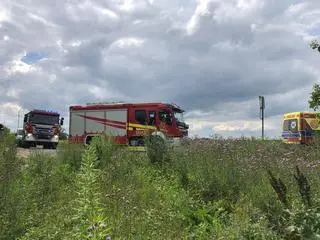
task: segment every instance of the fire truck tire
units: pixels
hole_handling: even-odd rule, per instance
[[[91,145],[90,144],[92,140],[93,136],[87,136],[85,140],[85,144],[87,145]]]
[[[144,142],[142,137],[134,137],[129,140],[129,145],[132,146],[144,146]]]
[[[30,144],[28,142],[24,142],[23,144],[23,148],[30,148]]]
[[[58,143],[52,143],[51,146],[52,149],[56,149],[58,145]]]

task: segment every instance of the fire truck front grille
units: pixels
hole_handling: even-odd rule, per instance
[[[52,133],[50,129],[46,128],[36,128],[35,130],[35,134],[38,139],[50,139],[52,137]]]

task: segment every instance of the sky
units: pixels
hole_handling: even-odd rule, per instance
[[[320,70],[319,66],[320,54],[309,47],[310,40],[320,38],[320,0],[303,1],[293,0],[102,0],[55,0],[35,0],[31,1],[4,0],[0,1],[0,121],[15,131],[18,125],[18,114],[21,128],[22,115],[31,109],[36,108],[58,111],[65,119],[64,127],[68,130],[69,105],[91,102],[123,101],[130,102],[144,102],[159,101],[176,103],[186,110],[185,119],[190,126],[189,136],[208,137],[217,135],[225,137],[261,136],[261,121],[259,117],[259,95],[264,96],[266,104],[265,115],[265,137],[279,137],[281,133],[282,117],[285,112],[298,111],[311,111],[308,106],[308,100],[314,83],[319,83]]]

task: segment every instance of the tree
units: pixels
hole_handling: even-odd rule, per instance
[[[67,133],[66,133],[64,128],[61,128],[61,130],[59,134],[59,139],[62,140],[67,140],[68,138],[68,137]]]
[[[309,107],[313,109],[314,111],[318,111],[316,110],[320,109],[320,85],[318,84],[314,84],[313,86],[313,90],[311,94],[310,98],[308,102],[309,103]]]
[[[309,44],[310,48],[311,48],[315,50],[316,48],[320,53],[320,42],[317,40],[313,40],[312,42],[311,40],[310,46]]]
[[[2,124],[0,124],[0,135],[8,135],[10,133],[10,129],[4,125]]]

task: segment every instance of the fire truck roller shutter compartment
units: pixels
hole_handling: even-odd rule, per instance
[[[73,111],[75,112],[71,112],[71,120],[72,124],[71,125],[70,134],[72,134],[74,136],[79,135],[77,136],[82,136],[84,131],[85,125],[85,119],[82,117],[80,117],[85,115],[85,112],[83,111]]]
[[[111,136],[126,136],[127,132],[126,128],[127,124],[127,109],[117,109],[113,110],[107,110],[106,113],[106,120],[107,118],[106,125],[106,129],[105,134]]]
[[[86,121],[85,128],[85,132],[91,134],[102,134],[104,131],[104,121],[105,119],[104,115],[104,111],[98,110],[88,110],[86,111],[85,120]]]

